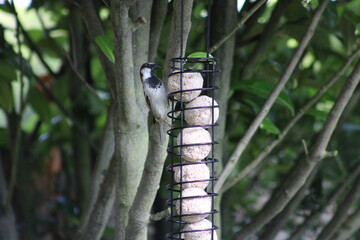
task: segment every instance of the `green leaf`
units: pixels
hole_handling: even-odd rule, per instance
[[[47,122],[51,120],[51,111],[50,107],[49,102],[45,96],[35,88],[31,88],[29,91],[28,99],[31,106],[35,112],[39,115],[40,119],[41,119]]]
[[[187,58],[215,58],[210,54],[209,53],[209,57],[206,52],[194,52],[187,56]]]
[[[241,90],[247,92],[252,93],[264,99],[265,99],[270,95],[271,91],[275,88],[275,84],[265,81],[241,81],[237,83],[232,87],[236,90]],[[286,93],[282,91],[279,95],[276,101],[277,103],[282,105],[289,109],[292,115],[294,115],[295,111],[293,103],[289,96]]]
[[[12,89],[10,85],[10,84],[4,82],[0,82],[0,108],[1,108],[6,112],[11,112],[14,106],[14,103]]]
[[[274,125],[272,121],[267,117],[262,121],[262,122],[260,125],[260,129],[264,130],[269,133],[272,134],[276,134],[276,135],[280,134],[280,131],[276,125]],[[260,108],[256,103],[248,98],[247,99],[243,99],[242,102],[250,107],[255,114],[256,114],[259,112]]]
[[[260,125],[260,129],[267,131],[269,133],[277,135],[280,134],[280,130],[278,129],[276,125],[275,126],[269,118],[265,118]]]
[[[10,61],[6,60],[1,60],[0,69],[0,82],[9,82],[17,79],[16,71],[14,66]]]
[[[0,146],[7,146],[8,142],[8,133],[6,129],[4,128],[0,128]]]
[[[106,56],[110,61],[114,63],[115,61],[114,52],[113,54],[114,46],[114,41],[110,36],[106,35],[100,35],[99,37],[98,35],[95,39],[96,44],[100,47],[101,50]]]
[[[328,112],[321,111],[314,108],[309,109],[307,112],[306,110],[306,114],[314,117],[321,120],[326,120],[327,116],[328,116]]]

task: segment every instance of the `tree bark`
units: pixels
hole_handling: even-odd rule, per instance
[[[7,206],[5,205],[8,197],[8,195],[6,183],[3,172],[1,160],[0,158],[0,240],[16,240],[18,239],[16,229],[15,217],[11,206]]]
[[[133,202],[140,180],[143,171],[146,152],[142,150],[147,147],[148,137],[146,122],[142,121],[147,117],[137,103],[136,94],[139,90],[134,78],[134,64],[132,42],[132,38],[133,24],[129,16],[129,8],[136,1],[119,1],[113,0],[111,3],[111,19],[114,31],[115,45],[114,53],[115,57],[115,111],[114,118],[115,148],[116,170],[117,177],[115,194],[116,198],[115,203],[116,218],[115,239],[125,239],[125,230],[128,220],[129,210]]]
[[[159,186],[165,160],[167,154],[166,149],[159,141],[158,137],[158,133],[161,129],[159,124],[152,125],[150,133],[149,150],[146,161],[144,170],[138,190],[131,208],[129,212],[129,220],[126,229],[126,240],[145,240],[147,236],[147,224],[149,223],[150,213]]]
[[[271,240],[275,238],[278,233],[283,227],[285,225],[289,218],[294,212],[302,201],[306,195],[306,192],[316,176],[318,172],[320,164],[319,166],[314,168],[306,181],[306,182],[294,196],[291,200],[279,214],[268,224],[262,233],[259,237],[262,240]]]
[[[322,14],[329,1],[323,0],[319,6],[304,36],[300,43],[298,48],[294,54],[281,78],[275,87],[266,101],[264,105],[244,135],[240,140],[237,145],[234,151],[224,169],[215,187],[215,192],[220,190],[230,174],[232,170],[236,165],[245,149],[254,135],[263,120],[267,115],[275,101],[277,97],[285,86],[285,85],[290,78],[303,54],[312,37],[319,22]]]
[[[260,38],[257,42],[252,52],[246,62],[242,70],[241,77],[243,79],[249,79],[256,70],[258,63],[262,61],[266,57],[267,51],[272,42],[272,40],[276,32],[276,29],[278,25],[286,7],[292,0],[279,0],[277,4],[272,13],[271,17],[269,21],[264,28]]]
[[[159,42],[161,35],[163,25],[166,15],[167,10],[168,0],[154,0],[153,3],[152,11],[151,15],[150,26],[151,32],[150,30],[149,51],[149,61],[154,63],[156,59]]]
[[[220,126],[215,127],[215,140],[221,144],[215,145],[215,158],[222,160],[224,157],[225,146],[227,146],[225,139],[225,134],[228,98],[231,78],[231,74],[233,67],[233,63],[235,44],[235,34],[234,34],[212,54],[220,61],[216,64],[221,71],[222,72],[215,74],[215,86],[219,86],[219,90],[215,90],[215,99],[220,106],[219,110],[220,112],[218,121]],[[224,36],[233,29],[235,28],[237,20],[237,13],[236,8],[237,4],[236,0],[218,0],[213,2],[211,17],[211,25],[212,29],[211,34],[211,45],[213,45],[219,41]],[[215,164],[215,176],[218,176],[222,169],[222,162]],[[215,225],[220,227],[221,223],[221,214],[215,214]],[[220,210],[221,195],[215,198],[215,208]],[[217,232],[219,240],[221,238],[221,232],[219,229]]]
[[[349,211],[355,202],[358,198],[360,194],[360,176],[358,176],[356,180],[354,182],[352,187],[342,202],[338,207],[335,213],[329,223],[326,225],[317,238],[317,240],[326,240],[331,239],[331,238],[337,231],[341,226],[348,216],[349,212]],[[360,77],[360,71],[359,74],[359,79]]]
[[[243,227],[237,235],[237,240],[242,240],[253,234],[267,223],[281,211],[284,207],[302,186],[316,165],[327,155],[326,148],[334,131],[339,119],[357,86],[360,80],[360,61],[359,61],[344,86],[331,111],[328,116],[323,128],[319,135],[309,156],[303,161],[299,161],[296,166],[296,171],[294,171],[289,180],[283,183],[278,192],[263,208],[254,218],[251,222]],[[327,3],[327,1],[323,1],[322,4]]]
[[[332,240],[346,240],[348,239],[356,233],[356,231],[358,231],[360,227],[360,208],[358,208],[342,225],[341,229],[338,230],[335,234],[333,238],[330,239]]]
[[[300,227],[298,227],[294,233],[290,236],[289,240],[298,240],[303,234],[305,230],[311,226],[316,222],[317,222],[321,215],[324,211],[328,211],[333,208],[337,201],[343,194],[347,189],[349,185],[353,182],[356,177],[360,175],[360,164],[355,170],[351,172],[349,176],[343,181],[331,195],[327,201],[325,206],[322,207],[317,211],[313,213],[302,223]]]
[[[82,215],[81,224],[74,239],[81,239],[82,234],[85,234],[86,231],[94,231],[94,225],[100,225],[103,227],[99,228],[99,232],[94,234],[96,240],[100,238],[108,220],[110,216],[110,210],[112,209],[114,200],[114,194],[108,197],[108,202],[105,202],[106,209],[101,212],[109,213],[104,215],[96,214],[95,213],[96,219],[89,219],[93,211],[98,212],[99,206],[95,209],[94,207],[99,196],[105,196],[99,193],[102,191],[101,186],[106,176],[107,170],[109,168],[110,162],[114,153],[114,142],[113,121],[114,107],[112,103],[108,110],[107,119],[104,129],[102,139],[102,143],[98,154],[97,159],[92,177],[91,187],[89,190],[89,197],[88,204]],[[108,184],[104,186],[106,188],[115,189],[114,181],[112,184]],[[93,222],[88,226],[89,221]],[[91,237],[87,237],[86,239],[91,239]],[[113,193],[115,191],[110,191]]]
[[[89,119],[89,115],[83,111],[78,111],[85,107],[80,99],[84,94],[84,89],[78,78],[75,74],[71,73],[69,76],[71,79],[71,91],[70,93],[73,104],[72,114],[75,120],[81,123],[81,130],[74,126],[72,129],[72,138],[75,170],[77,183],[77,195],[80,205],[81,210],[86,209],[88,198],[88,189],[90,185],[90,147],[87,141],[84,141],[84,138],[80,131],[84,132],[88,135],[89,122],[86,120]],[[70,51],[73,58],[72,60],[75,64],[75,70],[82,76],[84,76],[86,71],[86,59],[88,59],[85,40],[85,31],[80,12],[73,8],[69,8],[69,19],[71,19],[72,23],[69,27],[71,47]]]

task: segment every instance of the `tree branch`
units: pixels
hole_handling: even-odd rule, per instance
[[[160,143],[159,139],[158,134],[161,129],[160,124],[153,124],[150,131],[149,149],[142,177],[133,203],[130,209],[129,214],[129,218],[128,223],[126,229],[126,240],[139,240],[143,239],[147,229],[147,225],[150,219],[150,211],[156,196],[163,170],[164,163],[167,155],[166,149],[163,144]]]
[[[209,53],[213,53],[215,51],[225,42],[242,26],[267,0],[261,0],[256,3],[256,4],[249,12],[245,13],[241,19],[234,28],[221,39],[209,49]]]
[[[319,235],[317,239],[318,240],[327,240],[331,238],[337,231],[341,226],[348,216],[349,212],[349,211],[355,202],[356,201],[357,201],[360,194],[360,176],[359,174],[354,182],[352,187],[342,202],[338,207],[335,213],[330,221],[323,229]],[[360,77],[360,71],[359,73],[359,79]]]
[[[163,78],[162,78],[165,83],[167,82],[167,78],[171,71],[170,67],[171,65],[170,58],[180,57],[180,52],[185,53],[187,40],[189,32],[191,27],[191,17],[193,2],[193,0],[184,0],[184,19],[190,19],[190,20],[184,21],[183,30],[183,49],[180,49],[180,45],[181,37],[180,39],[181,27],[180,23],[181,15],[181,1],[179,0],[173,2],[173,9],[174,9],[169,36],[166,56],[164,64],[163,74]]]
[[[307,228],[314,224],[314,222],[318,220],[323,212],[333,208],[336,203],[336,202],[354,180],[356,177],[360,175],[360,165],[358,165],[356,169],[353,171],[351,173],[336,189],[332,194],[331,193],[328,201],[327,201],[325,206],[321,207],[322,208],[315,212],[305,220],[303,224],[299,227],[296,230],[291,236],[288,240],[295,240],[299,239]]]
[[[328,0],[323,0],[319,6],[304,36],[300,43],[298,48],[289,63],[283,75],[273,90],[259,113],[250,126],[245,134],[238,143],[236,148],[225,167],[223,172],[220,176],[219,180],[215,187],[215,191],[218,192],[236,165],[240,157],[247,146],[260,125],[263,120],[266,116],[270,110],[276,99],[284,87],[288,80],[289,80],[303,53],[310,41],[320,20],[322,14],[328,3]]]
[[[136,94],[136,88],[134,76],[134,62],[132,22],[129,16],[129,6],[135,2],[130,1],[124,2],[125,1],[112,0],[111,5],[110,14],[113,27],[115,43],[114,56],[115,54],[115,108],[114,121],[115,145],[116,173],[117,175],[115,197],[116,197],[115,204],[116,217],[115,236],[116,239],[125,239],[125,231],[127,224],[129,211],[137,191],[143,170],[146,156],[146,151],[148,144],[148,132],[144,131],[143,110],[137,103]]]
[[[278,136],[276,140],[275,140],[269,145],[249,164],[243,169],[228,183],[223,185],[223,187],[219,190],[223,193],[245,178],[259,166],[273,149],[279,145],[285,138],[294,125],[304,116],[308,109],[310,109],[334,84],[336,82],[343,76],[350,65],[354,59],[358,57],[360,53],[360,49],[357,49],[347,60],[344,64],[326,84],[318,91],[316,95],[309,100],[309,102],[299,109],[295,115],[284,128]]]
[[[153,3],[151,15],[150,26],[150,30],[149,51],[149,60],[150,62],[154,62],[156,58],[157,54],[158,47],[161,34],[163,25],[165,18],[167,10],[168,1],[166,0],[154,0]]]
[[[220,106],[219,110],[220,112],[218,122],[222,123],[214,129],[215,138],[220,144],[214,146],[215,148],[215,153],[214,157],[217,159],[222,159],[227,147],[227,142],[224,137],[225,136],[226,122],[228,107],[228,98],[231,79],[231,71],[232,73],[234,63],[235,45],[236,34],[234,34],[212,54],[220,60],[217,64],[217,68],[222,70],[214,77],[214,85],[220,87],[214,93],[215,99]],[[210,44],[216,43],[228,32],[235,27],[237,20],[237,0],[224,0],[222,1],[213,1],[211,8],[211,28]],[[214,224],[221,228],[221,214],[214,214]],[[215,164],[214,175],[217,177],[222,170],[222,164]],[[214,207],[216,209],[221,209],[221,195],[220,197],[215,198]],[[221,239],[221,231],[217,231],[218,235],[218,239]]]
[[[155,124],[151,126],[148,152],[144,170],[142,176],[136,195],[129,212],[129,217],[126,229],[126,240],[142,240],[146,235],[147,225],[149,221],[150,213],[151,208],[155,199],[161,177],[163,171],[163,167],[166,156],[166,149],[164,144],[160,144],[159,133],[159,124]],[[174,9],[171,28],[170,30],[169,45],[170,46],[167,51],[167,59],[177,57],[176,53],[180,51],[179,36],[175,34],[180,32],[180,25],[176,23],[179,19],[181,9],[180,5],[182,1],[174,1]],[[188,34],[190,30],[191,22],[191,16],[193,0],[186,0],[184,3],[184,37],[183,41],[184,47],[186,46]],[[164,62],[168,67],[164,67],[164,71],[169,68],[169,61]],[[164,143],[168,143],[166,139]]]
[[[305,183],[300,189],[294,196],[291,200],[284,208],[266,227],[259,237],[262,240],[270,240],[274,239],[279,231],[285,224],[291,215],[293,213],[304,198],[306,194],[306,192],[316,176],[320,167],[320,164],[311,171],[311,173]],[[300,161],[302,160],[301,158]]]
[[[3,239],[10,240],[18,240],[16,228],[15,217],[11,206],[6,207],[8,206],[5,205],[8,198],[7,188],[2,166],[2,159],[0,159],[0,213],[1,211],[0,218],[0,235]]]
[[[349,218],[343,223],[341,228],[336,232],[333,238],[330,239],[332,240],[346,240],[350,238],[352,236],[359,230],[360,226],[360,208],[359,208],[352,214],[351,214]]]
[[[269,21],[264,28],[260,38],[257,42],[252,51],[242,70],[241,77],[242,79],[246,79],[250,78],[252,73],[256,71],[256,67],[258,63],[262,60],[265,55],[266,57],[267,50],[272,42],[273,36],[275,36],[277,32],[276,29],[286,7],[292,0],[281,0],[277,2],[277,3],[272,13],[271,17]]]
[[[302,186],[312,171],[323,158],[326,152],[326,148],[334,131],[339,119],[357,86],[360,80],[360,61],[358,61],[355,68],[346,82],[342,90],[328,116],[322,130],[317,138],[309,156],[306,160],[298,162],[295,168],[296,169],[287,181],[283,183],[279,190],[277,195],[267,203],[259,213],[254,217],[253,221],[243,227],[237,235],[238,240],[243,239],[254,233],[262,227],[278,214]],[[327,1],[323,1],[320,6],[326,5]]]
[[[86,232],[92,231],[96,237],[101,236],[105,227],[110,214],[106,214],[100,215],[100,213],[95,213],[92,215],[90,214],[94,211],[99,211],[100,208],[94,209],[94,207],[100,196],[101,199],[105,194],[101,192],[105,190],[101,188],[103,182],[106,177],[113,177],[108,173],[110,172],[109,168],[110,162],[114,153],[114,140],[113,123],[114,107],[112,103],[107,112],[107,118],[103,133],[101,146],[98,153],[94,171],[91,178],[92,180],[89,191],[89,198],[88,203],[86,207],[83,211],[81,220],[81,224],[74,239],[82,239],[87,238]],[[103,212],[109,213],[113,206],[114,198],[114,189],[109,197],[105,197],[106,201],[104,205],[106,208]],[[107,180],[107,184],[104,188],[115,189],[115,181],[111,181]],[[102,226],[102,228],[97,228],[98,232],[94,231],[94,226]],[[94,219],[90,219],[90,215],[94,217]],[[88,224],[90,220],[91,224]]]
[[[148,21],[146,24],[143,24],[132,33],[132,45],[134,72],[133,71],[135,81],[134,82],[135,87],[137,104],[140,106],[141,110],[144,115],[144,119],[146,119],[148,115],[149,110],[144,97],[142,82],[140,80],[140,73],[139,75],[140,68],[143,63],[148,62],[149,56],[149,52],[150,24]],[[135,24],[139,21],[137,20],[142,18],[150,20],[152,4],[152,0],[137,0],[135,4],[130,8],[130,17]],[[144,131],[148,131],[146,123],[144,123]]]
[[[94,8],[93,1],[87,0],[80,0],[80,8],[83,15],[83,18],[89,33],[90,39],[94,46],[98,57],[102,66],[105,75],[109,83],[109,90],[112,97],[114,97],[113,91],[115,84],[115,79],[114,64],[106,57],[98,46],[95,42],[96,37],[105,34],[99,17]]]
[[[101,238],[104,227],[105,227],[103,218],[105,219],[109,216],[109,212],[112,208],[115,198],[115,186],[117,171],[116,167],[117,161],[114,156],[110,162],[108,170],[104,173],[105,177],[101,185],[99,193],[95,204],[94,205],[93,210],[90,215],[89,220],[86,226],[82,229],[80,229],[73,239],[76,240],[78,239],[83,240],[96,240]]]
[[[9,127],[10,131],[10,148],[12,163],[9,184],[6,205],[6,207],[10,209],[11,203],[17,180],[18,172],[18,167],[19,159],[21,155],[20,153],[22,146],[21,142],[22,136],[21,122],[25,106],[23,97],[24,79],[23,66],[24,68],[23,58],[21,48],[21,43],[20,36],[21,28],[19,20],[16,12],[15,7],[13,2],[10,4],[7,0],[7,4],[13,8],[15,18],[16,22],[16,38],[18,50],[18,56],[20,73],[19,76],[20,89],[19,98],[20,98],[19,105],[19,114],[16,113],[15,109],[12,109],[13,112],[7,113],[8,120],[8,124],[14,127]]]

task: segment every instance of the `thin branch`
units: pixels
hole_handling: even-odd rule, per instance
[[[104,217],[109,214],[109,210],[111,210],[114,203],[115,197],[115,191],[116,173],[117,175],[116,166],[117,163],[115,157],[113,157],[110,162],[108,170],[104,173],[105,177],[101,185],[96,202],[91,213],[89,220],[86,226],[82,229],[80,229],[73,239],[76,240],[78,239],[83,240],[96,239],[100,239],[102,235],[102,230],[104,226],[103,221]]]
[[[80,226],[77,231],[78,236],[73,239],[81,238],[80,235],[93,228],[91,224],[88,228],[87,226],[89,221],[92,221],[96,225],[101,225],[105,227],[105,223],[107,222],[109,215],[103,214],[105,215],[94,214],[95,219],[90,220],[90,216],[93,211],[98,211],[98,209],[94,210],[94,206],[99,197],[100,196],[104,196],[104,194],[100,194],[101,188],[100,190],[101,185],[105,180],[105,173],[109,173],[109,165],[114,153],[114,137],[113,126],[114,104],[111,104],[108,109],[107,114],[107,119],[103,130],[103,134],[101,140],[101,146],[99,149],[99,153],[96,158],[96,163],[91,177],[92,181],[90,185],[91,187],[89,190],[89,199],[86,208],[82,210],[81,222]],[[113,207],[114,195],[114,191],[112,196],[107,198],[108,199],[105,204],[106,208],[111,208]],[[113,186],[106,185],[107,188],[115,189],[115,181],[112,181]],[[99,234],[96,233],[95,235],[101,235],[102,231],[102,228],[99,228]],[[109,211],[105,208],[105,212]],[[104,218],[99,218],[102,216]],[[85,231],[85,226],[87,228]]]
[[[220,40],[209,49],[209,52],[212,53],[215,51],[228,39],[241,27],[242,27],[245,22],[268,0],[261,0],[256,3],[256,4],[249,12],[245,13],[241,19],[233,29]]]
[[[359,175],[354,182],[352,187],[342,202],[338,207],[335,213],[330,221],[323,229],[317,239],[318,240],[327,240],[331,238],[337,231],[341,226],[348,216],[350,210],[352,206],[358,198],[360,194],[360,175]]]
[[[11,11],[17,19],[20,29],[22,29],[22,33],[26,41],[29,45],[29,46],[37,55],[40,61],[46,69],[50,74],[51,76],[55,76],[55,74],[54,72],[47,63],[43,57],[41,52],[36,45],[36,44],[33,43],[30,37],[27,32],[26,32],[19,19],[18,16],[15,6],[12,4],[10,4],[8,0],[6,0],[6,2],[9,7]]]
[[[325,156],[327,146],[339,120],[345,108],[356,88],[360,80],[360,60],[359,60],[347,81],[344,85],[342,90],[328,116],[322,130],[318,136],[312,149],[309,158],[298,162],[295,167],[295,170],[287,181],[282,184],[278,191],[278,194],[273,197],[253,219],[250,223],[245,225],[237,234],[237,240],[245,239],[245,238],[253,234],[276,216],[293,197],[296,193],[303,185],[310,174],[313,170]],[[328,2],[327,0],[326,0],[321,3],[320,7]]]
[[[24,98],[24,77],[23,68],[24,66],[22,53],[21,48],[21,43],[20,34],[21,30],[19,21],[16,14],[14,14],[16,22],[16,37],[18,50],[19,68],[20,72],[19,79],[20,87],[19,91],[20,101],[19,113],[17,115],[14,108],[12,114],[11,112],[9,118],[13,117],[17,121],[14,121],[15,128],[10,128],[10,131],[14,131],[14,134],[11,134],[14,138],[10,146],[11,150],[12,162],[10,178],[9,183],[7,200],[6,205],[6,209],[10,209],[11,202],[15,188],[17,179],[18,165],[20,155],[21,147],[20,141],[22,136],[21,125],[21,121],[25,107]],[[10,4],[7,0],[7,4],[12,7],[16,13],[15,7],[13,2]]]
[[[94,8],[93,1],[85,0],[80,0],[80,7],[83,17],[85,23],[89,34],[90,39],[94,46],[104,72],[109,84],[109,90],[112,98],[114,98],[114,93],[113,91],[115,87],[115,70],[114,65],[104,54],[99,47],[95,42],[96,37],[104,34],[104,30],[99,17],[97,13]]]
[[[104,106],[105,104],[100,97],[96,92],[93,87],[89,84],[79,72],[76,68],[75,64],[74,64],[69,55],[65,50],[61,49],[57,43],[53,40],[49,34],[49,30],[46,27],[42,17],[38,10],[36,10],[36,14],[44,33],[48,40],[49,41],[60,58],[61,58],[64,54],[69,64],[72,71],[73,71],[80,81],[90,93],[94,95]]]
[[[49,98],[53,100],[63,114],[71,120],[74,125],[81,133],[90,144],[93,150],[97,151],[97,147],[95,143],[91,140],[90,136],[82,129],[81,124],[76,121],[72,115],[65,107],[60,100],[59,101],[56,97],[44,82],[37,76],[34,73],[33,76],[35,78],[36,82],[40,84],[45,93]],[[16,18],[17,21],[20,29],[24,38],[29,45],[29,46],[37,55],[40,60],[51,76],[55,78],[57,76],[47,64],[42,55],[40,51],[34,43],[30,37],[27,32],[23,27],[18,17],[17,12],[15,6],[12,6],[7,0],[7,4],[10,5],[10,8]]]
[[[293,233],[289,239],[290,240],[296,240],[300,238],[303,234],[306,229],[313,225],[315,221],[317,221],[320,217],[320,216],[324,211],[328,211],[333,208],[336,203],[336,202],[358,175],[360,175],[360,165],[358,165],[355,170],[351,172],[349,176],[343,181],[341,183],[336,189],[330,196],[328,200],[324,206],[320,209],[309,216],[300,227],[298,227],[294,233]]]
[[[246,61],[241,73],[241,79],[249,79],[252,75],[252,73],[256,72],[256,68],[258,64],[267,54],[267,50],[272,42],[273,37],[277,35],[277,27],[284,12],[288,4],[289,4],[294,0],[281,0],[277,2],[277,4],[272,12],[271,17],[261,34],[260,38],[257,42],[247,60]]]
[[[300,189],[288,203],[280,213],[268,224],[259,237],[259,239],[264,240],[270,240],[274,239],[277,234],[282,228],[284,226],[291,215],[302,201],[306,195],[306,192],[316,176],[321,165],[319,164],[314,168],[304,184]],[[301,162],[304,159],[300,159]]]
[[[280,134],[279,134],[277,139],[275,140],[269,145],[248,165],[242,170],[228,183],[223,185],[222,189],[220,189],[220,192],[225,192],[247,176],[256,169],[263,162],[270,152],[282,142],[285,138],[294,125],[304,116],[308,109],[309,109],[317,102],[318,102],[321,97],[343,76],[350,65],[354,59],[358,57],[360,53],[360,49],[357,49],[347,60],[344,64],[328,82],[318,91],[316,95],[309,100],[309,102],[299,109],[295,115],[284,128]]]
[[[333,240],[346,240],[350,238],[352,236],[359,230],[360,226],[360,208],[358,208],[354,213],[350,215],[348,219],[343,223],[341,229],[338,230],[335,234],[333,238],[330,239]]]
[[[320,20],[322,14],[328,3],[328,0],[323,0],[321,4],[318,8],[303,38],[300,43],[298,48],[289,63],[283,75],[273,90],[259,113],[252,123],[243,137],[239,141],[235,150],[231,156],[222,173],[218,182],[215,187],[215,192],[219,191],[231,172],[235,167],[239,159],[255,133],[263,120],[266,116],[280,93],[291,76],[303,54],[305,49],[309,43],[311,39]]]
[[[65,54],[65,55],[68,62],[72,70],[80,81],[91,94],[96,98],[97,98],[100,103],[104,106],[105,106],[105,104],[93,87],[89,84],[79,72],[76,68],[69,55],[66,51]]]
[[[48,87],[37,75],[33,74],[33,76],[35,80],[41,87],[44,92],[50,99],[54,101],[57,106],[64,116],[71,120],[72,124],[76,127],[83,136],[90,144],[93,150],[97,152],[98,147],[97,146],[86,131],[82,128],[82,124],[78,122],[66,108],[62,103],[52,92]]]

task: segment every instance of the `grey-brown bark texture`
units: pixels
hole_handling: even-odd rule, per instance
[[[113,185],[116,186],[116,201],[115,205],[116,217],[116,239],[146,239],[150,210],[156,194],[162,172],[162,167],[166,156],[165,147],[157,142],[156,126],[152,127],[151,135],[150,150],[148,154],[148,139],[147,122],[148,110],[145,104],[141,82],[139,78],[139,69],[142,63],[147,62],[149,58],[149,30],[150,26],[152,1],[111,1],[111,18],[114,30],[115,44],[115,68],[109,67],[111,63],[103,59],[103,67],[105,71],[111,69],[114,74],[107,74],[109,85],[114,87],[112,93],[114,104],[114,116],[113,120],[115,141],[115,154],[106,173],[100,190],[97,195],[97,200],[92,200],[94,205],[89,216],[88,223],[79,230],[81,239],[100,239],[104,226],[104,222],[108,216],[108,206],[112,202]],[[178,57],[180,50],[179,38],[180,30],[179,18],[180,14],[180,1],[174,1],[174,18],[169,41],[168,58]],[[84,12],[84,19],[88,26],[92,41],[103,32],[101,25],[98,21],[98,17],[95,13],[93,5],[84,0],[81,6]],[[184,1],[185,5],[184,28],[184,52],[191,23],[191,13],[193,1]],[[168,70],[170,65],[166,62],[164,71]],[[104,156],[108,157],[110,152],[104,150]],[[97,31],[93,30],[89,24],[96,26]],[[146,159],[146,170],[143,171],[145,159]],[[135,205],[132,203],[136,195]],[[141,179],[143,184],[139,185]],[[129,209],[131,214],[129,218]]]
[[[292,173],[286,182],[283,182],[278,191],[278,194],[273,197],[254,218],[250,223],[245,225],[237,235],[237,240],[245,239],[253,234],[262,227],[280,212],[296,193],[303,185],[308,177],[321,160],[326,156],[326,149],[340,117],[342,114],[354,91],[360,80],[360,60],[356,65],[352,73],[346,82],[336,102],[328,116],[322,130],[318,136],[311,151],[304,161],[298,161]]]
[[[7,200],[8,194],[7,189],[7,185],[4,178],[2,164],[0,158],[0,240],[16,240],[18,239],[16,229],[15,217],[12,208],[5,205]]]
[[[215,133],[216,139],[220,144],[215,146],[215,158],[222,160],[224,157],[224,153],[226,144],[225,139],[226,117],[228,98],[232,70],[235,45],[235,39],[236,35],[234,34],[212,54],[219,59],[218,67],[222,72],[215,74],[215,85],[220,87],[215,92],[215,98],[220,107],[220,115],[218,122],[221,124],[215,128]],[[211,33],[211,46],[218,42],[218,41],[235,27],[237,21],[236,0],[218,0],[213,2],[211,17],[212,20],[211,25],[212,32]],[[218,176],[222,169],[222,162],[215,164],[215,175]],[[221,214],[215,214],[215,224],[220,227],[221,223]],[[216,209],[220,210],[221,196],[216,198],[215,205]],[[221,240],[221,231],[218,231],[218,236]]]

